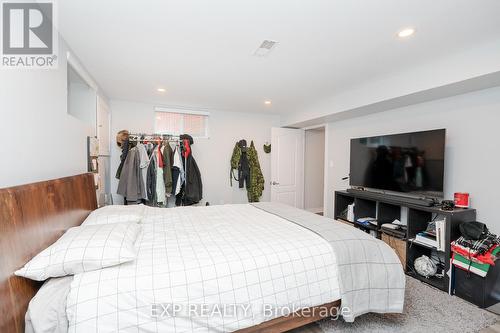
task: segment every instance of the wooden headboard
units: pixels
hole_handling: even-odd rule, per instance
[[[89,173],[75,176],[2,189],[0,189],[0,332],[24,332],[24,318],[28,304],[42,284],[23,278],[14,276],[13,272],[21,267],[39,252],[53,243],[69,228],[81,224],[91,211],[97,208],[96,194],[93,175]]]

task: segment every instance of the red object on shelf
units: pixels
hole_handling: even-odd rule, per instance
[[[470,197],[469,193],[456,193],[455,192],[454,197],[455,206],[461,208],[469,208],[470,206]]]

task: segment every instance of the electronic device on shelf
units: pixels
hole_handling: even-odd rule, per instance
[[[412,198],[404,198],[405,202],[421,205],[431,206],[435,202],[431,198],[443,198],[445,141],[446,129],[435,130],[351,139],[349,185],[356,190],[376,190],[384,192],[384,195],[392,195],[396,197],[398,193],[413,196],[416,201],[411,202]]]
[[[379,197],[383,196],[385,198],[393,200],[397,202],[429,207],[434,206],[436,202],[436,200],[432,198],[407,196],[395,194],[390,194],[382,192],[368,191],[363,189],[355,188],[347,189],[347,192],[355,193],[359,193],[371,198],[375,200]]]
[[[441,209],[447,211],[451,211],[455,209],[455,205],[454,201],[450,200],[443,200],[441,203]]]

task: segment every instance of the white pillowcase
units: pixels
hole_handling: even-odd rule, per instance
[[[60,277],[104,268],[135,260],[136,256],[134,245],[141,227],[135,223],[115,223],[111,224],[73,227],[69,229],[53,244],[30,260],[24,267],[16,271],[16,275],[25,277],[33,280],[42,281],[52,277]]]
[[[107,224],[129,222],[139,223],[143,217],[144,205],[112,205],[108,206],[105,206],[94,211],[90,214],[82,224],[86,226],[88,225]]]

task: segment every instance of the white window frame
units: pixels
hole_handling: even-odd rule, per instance
[[[193,136],[193,138],[203,139],[207,139],[210,137],[209,130],[209,124],[210,112],[204,111],[184,109],[177,108],[161,107],[156,106],[154,109],[155,114],[154,123],[155,133],[160,134],[171,134],[173,133],[168,133],[164,131],[160,131],[157,127],[156,120],[156,112],[175,113],[179,114],[198,115],[206,116],[205,123],[205,136]],[[184,120],[185,119],[181,118],[181,127],[184,131]],[[189,132],[184,134],[190,134]]]

